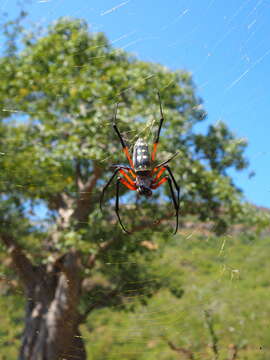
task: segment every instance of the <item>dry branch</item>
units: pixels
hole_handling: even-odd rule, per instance
[[[178,347],[170,341],[168,340],[167,342],[170,348],[174,351],[180,354],[183,354],[187,359],[191,360],[195,360],[195,358],[193,352],[190,350],[182,347]]]

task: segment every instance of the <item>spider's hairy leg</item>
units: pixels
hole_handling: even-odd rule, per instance
[[[113,174],[104,187],[101,194],[100,199],[100,209],[102,212],[102,204],[105,192],[118,172],[119,172],[119,168],[117,168],[114,172]]]
[[[166,168],[170,176],[171,180],[172,180],[177,192],[177,203],[178,209],[179,211],[180,203],[180,188],[177,183],[174,176],[172,171],[168,165],[163,166]]]
[[[177,152],[165,161],[157,165],[154,170],[156,170],[161,167],[165,165],[176,157],[179,153],[180,152]]]
[[[155,159],[156,151],[157,151],[157,147],[159,142],[159,138],[162,126],[164,119],[163,111],[161,101],[160,93],[158,92],[159,103],[160,109],[160,120],[159,127],[157,133],[156,138],[153,145],[152,157],[152,161],[156,160]]]
[[[153,184],[155,184],[164,172],[165,170],[166,172],[166,167],[162,167],[160,170],[160,168],[156,168],[153,170],[153,174],[155,174],[157,171],[157,173],[154,179],[153,180]]]
[[[119,177],[118,178],[116,184],[116,190],[115,207],[115,211],[119,222],[121,226],[121,227],[125,233],[130,234],[130,232],[126,230],[121,220],[121,219],[119,211],[119,188],[120,182],[126,181],[125,180]]]
[[[137,190],[136,184],[135,183],[128,175],[121,166],[117,165],[116,164],[117,168],[115,170],[113,174],[107,183],[104,187],[101,194],[100,201],[100,208],[102,211],[102,206],[104,195],[107,189],[111,183],[118,172],[125,176],[128,181],[124,180],[125,179],[120,178],[120,180],[128,189],[133,190]],[[128,167],[127,169],[129,169]]]
[[[135,182],[133,181],[125,171],[123,168],[120,168],[119,171],[128,181],[130,185],[134,186],[132,187],[136,186]]]
[[[153,171],[153,173],[156,173],[157,171],[157,174],[153,181],[153,184],[155,184],[159,178],[160,178],[163,173],[163,172],[167,170],[174,185],[177,192],[177,203],[179,208],[180,198],[180,188],[177,183],[174,176],[172,171],[170,167],[167,165],[166,165],[161,168],[160,167],[156,167]]]
[[[129,151],[127,145],[126,145],[124,140],[117,126],[116,122],[118,106],[118,103],[117,103],[115,108],[115,112],[113,120],[113,128],[118,136],[122,146],[124,152],[128,160],[131,167],[134,168],[133,162],[129,153]]]
[[[172,181],[169,177],[168,179],[169,187],[170,187],[171,195],[173,200],[175,211],[176,221],[176,225],[174,233],[174,235],[177,233],[179,220],[179,205],[175,197],[175,196],[172,185]]]
[[[130,183],[124,179],[120,177],[119,179],[120,179],[119,181],[126,187],[130,190],[135,190],[133,191],[137,190],[137,187],[135,183],[133,181],[133,184]]]
[[[163,167],[165,168],[165,170],[161,169],[159,173],[163,170],[163,172],[166,170],[168,170],[170,177],[169,176],[167,176],[161,179],[158,183],[154,184],[152,184],[151,188],[154,189],[156,189],[167,181],[168,181],[169,186],[174,206],[176,219],[176,225],[174,233],[174,235],[177,233],[179,220],[179,196],[180,190],[170,169]],[[175,185],[177,192],[177,199],[176,197],[173,188],[172,183],[171,176],[173,180],[173,184]]]
[[[152,184],[151,189],[155,189],[154,190],[161,186],[163,184],[168,180],[168,177],[165,177],[161,179],[158,183],[154,184]]]
[[[119,168],[119,167],[124,170],[128,171],[132,176],[135,180],[136,179],[136,175],[132,168],[128,166],[120,165],[111,165],[111,167],[112,169]]]

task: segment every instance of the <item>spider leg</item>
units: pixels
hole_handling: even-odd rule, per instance
[[[119,169],[118,167],[114,172],[113,174],[107,183],[104,187],[101,194],[100,199],[100,209],[102,212],[102,204],[104,196],[106,190],[109,186],[116,175],[118,173]]]
[[[172,181],[170,177],[168,176],[167,176],[163,178],[157,183],[152,185],[151,187],[152,189],[156,189],[160,186],[167,181],[168,181],[174,206],[176,219],[176,226],[175,228],[174,235],[177,233],[179,220],[179,188],[175,181],[174,176],[173,179],[174,186],[176,183],[177,195],[177,199],[176,199],[172,184]],[[171,170],[169,171],[168,169],[170,176],[173,176]]]
[[[156,151],[157,151],[157,147],[159,142],[159,138],[161,129],[164,119],[162,107],[160,93],[158,92],[159,103],[160,109],[160,121],[158,130],[155,141],[154,140],[152,155],[152,161],[156,160],[155,159]]]
[[[113,174],[107,183],[104,187],[101,194],[100,201],[100,208],[102,212],[102,204],[105,192],[118,172],[119,172],[125,176],[128,181],[126,181],[123,179],[120,180],[128,189],[133,190],[137,190],[136,184],[132,180],[128,175],[123,169],[122,167],[117,165],[117,167]]]
[[[179,211],[180,203],[180,188],[177,183],[172,172],[172,171],[168,165],[167,165],[165,166],[164,166],[168,171],[172,181],[176,189],[177,193],[177,203],[178,209]]]
[[[137,187],[135,183],[133,181],[133,184],[129,183],[129,182],[122,178],[120,178],[120,182],[130,190],[135,190],[133,191],[137,190]]]
[[[123,150],[128,160],[131,167],[134,168],[133,162],[130,156],[127,145],[126,145],[124,140],[116,124],[116,119],[118,107],[118,102],[116,105],[114,117],[113,122],[113,127],[120,140]]]
[[[128,166],[122,166],[121,164],[121,169],[127,170],[132,176],[135,180],[136,176],[132,168]],[[119,165],[111,165],[112,170],[113,169],[119,167]]]
[[[166,165],[160,169],[157,174],[155,178],[154,177],[153,182],[154,186],[155,184],[160,177],[163,173],[163,172],[167,170],[169,173],[171,179],[174,185],[177,192],[177,203],[179,208],[180,202],[180,188],[177,183],[172,172],[172,171],[168,165]],[[156,168],[155,167],[154,172],[158,172],[157,171],[159,168]]]
[[[167,160],[163,162],[156,166],[154,170],[155,170],[165,165],[172,160],[178,155],[178,152],[177,152],[173,155]]]
[[[121,169],[120,167],[119,171],[128,181],[131,186],[132,184],[132,187],[136,187],[136,184],[135,183],[129,176],[122,167]]]
[[[177,233],[179,220],[179,204],[176,199],[175,196],[172,185],[172,181],[169,177],[168,180],[168,181],[171,192],[171,195],[172,197],[175,210],[176,221],[176,225],[174,233],[174,235]]]
[[[153,171],[153,174],[157,172],[158,170],[158,172],[154,179],[153,178],[153,183],[154,185],[166,169],[167,168],[163,167],[159,170],[159,168],[155,168]]]
[[[120,182],[123,182],[120,180],[125,180],[120,178],[117,179],[116,186],[116,190],[115,207],[115,211],[119,222],[121,226],[121,227],[125,233],[130,234],[130,232],[126,230],[121,220],[119,210],[119,188]]]
[[[154,190],[158,188],[160,186],[169,179],[167,178],[169,177],[165,177],[161,179],[158,183],[154,184],[151,185],[151,189],[155,189]]]

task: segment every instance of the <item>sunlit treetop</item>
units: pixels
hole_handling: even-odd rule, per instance
[[[201,219],[218,221],[225,216],[234,217],[239,210],[239,192],[234,186],[231,178],[226,175],[229,168],[244,169],[248,164],[243,154],[247,142],[234,136],[224,122],[211,125],[205,134],[196,133],[196,123],[203,121],[207,115],[198,96],[190,73],[183,70],[171,71],[162,65],[143,61],[120,49],[113,48],[103,33],[90,33],[85,21],[63,17],[44,32],[26,31],[18,20],[9,25],[13,30],[6,33],[10,52],[1,58],[0,73],[1,77],[0,92],[2,108],[1,116],[3,120],[1,130],[4,141],[2,167],[9,170],[2,174],[4,193],[15,195],[20,199],[43,201],[48,208],[59,212],[60,200],[66,196],[75,208],[79,190],[84,188],[94,173],[96,178],[93,196],[89,194],[88,209],[83,217],[85,222],[94,209],[98,192],[104,178],[108,176],[109,165],[124,160],[118,141],[112,130],[111,121],[116,103],[119,101],[118,124],[131,146],[140,135],[152,142],[159,118],[157,91],[160,91],[165,115],[165,120],[159,155],[161,160],[178,150],[179,154],[173,165],[182,189],[182,214],[198,214]],[[21,37],[23,45],[15,47]]]

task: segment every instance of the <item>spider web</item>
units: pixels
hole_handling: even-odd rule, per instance
[[[133,52],[139,59],[161,63],[172,69],[186,69],[191,72],[209,115],[205,124],[199,125],[198,130],[205,131],[207,125],[224,119],[237,134],[248,138],[251,144],[247,152],[252,169],[241,174],[230,172],[234,180],[244,191],[249,201],[267,208],[270,204],[269,188],[264,175],[265,162],[269,155],[268,146],[268,109],[266,80],[269,74],[269,56],[270,52],[268,36],[270,6],[266,0],[255,0],[228,1],[225,5],[215,0],[210,0],[199,3],[194,0],[177,1],[170,5],[160,1],[147,3],[139,0],[117,1],[67,2],[63,0],[36,0],[29,5],[30,20],[44,27],[61,16],[81,17],[87,20],[93,32],[104,31],[113,46]],[[173,278],[177,272],[182,282],[183,297],[177,298],[165,290],[150,299],[148,306],[137,305],[136,311],[128,313],[101,311],[94,314],[83,329],[89,359],[130,359],[149,360],[158,358],[166,360],[179,358],[194,359],[244,359],[241,354],[248,359],[269,359],[270,350],[267,346],[267,330],[263,319],[269,317],[269,305],[260,311],[260,294],[255,292],[256,282],[247,282],[253,276],[257,276],[256,267],[257,261],[267,261],[263,240],[258,240],[258,246],[239,229],[218,239],[213,237],[206,225],[195,225],[191,220],[176,238],[170,237],[159,258],[153,261],[160,272],[156,272],[156,277],[145,280],[145,287],[162,278]],[[157,112],[142,128],[142,134],[151,134],[159,117],[158,103]],[[17,11],[14,0],[1,0],[0,12],[8,11],[11,15]],[[132,144],[140,134],[132,130],[125,134]],[[103,162],[109,163],[113,156],[105,151]],[[43,221],[45,209],[39,208],[39,220]],[[119,263],[129,265],[119,252]],[[214,349],[215,335],[218,339],[218,353]],[[131,302],[138,304],[138,297],[131,295]],[[262,282],[268,275],[267,270],[263,268]],[[237,346],[238,354],[233,358],[233,353],[233,346]],[[111,126],[111,121],[104,121],[100,126]],[[106,263],[109,268],[114,266],[109,257]],[[25,116],[13,108],[14,115]],[[254,337],[253,330],[255,326],[259,333]],[[238,255],[239,248],[246,256]],[[257,173],[257,177],[250,176],[251,172]],[[235,233],[240,240],[235,242]],[[2,107],[2,111],[11,111]]]

